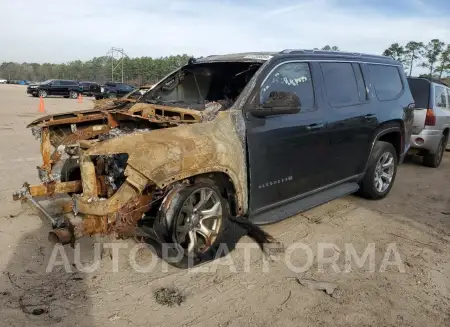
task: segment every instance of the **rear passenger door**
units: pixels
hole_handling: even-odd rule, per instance
[[[328,122],[327,129],[330,145],[329,168],[326,173],[326,177],[329,183],[335,183],[354,177],[363,172],[371,147],[371,137],[378,124],[377,111],[371,104],[363,72],[364,68],[363,64],[348,62],[320,62],[324,88],[325,108]]]

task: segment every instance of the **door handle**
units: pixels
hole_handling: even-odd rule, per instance
[[[364,116],[366,120],[370,120],[377,117],[376,116],[375,114],[368,114]]]
[[[314,124],[308,125],[306,128],[310,131],[316,130],[320,129],[324,127],[324,124],[320,123],[316,123]]]

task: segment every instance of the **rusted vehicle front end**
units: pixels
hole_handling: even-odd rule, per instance
[[[151,208],[152,204],[168,191],[173,184],[189,177],[211,172],[221,172],[228,175],[236,186],[240,180],[245,180],[244,159],[242,145],[233,125],[231,112],[222,112],[210,122],[202,121],[202,116],[197,112],[185,109],[144,104],[137,104],[128,109],[104,111],[89,111],[44,117],[29,125],[40,140],[43,163],[38,169],[41,185],[26,185],[13,195],[15,200],[30,200],[36,205],[35,197],[50,197],[60,194],[69,194],[70,198],[61,205],[62,217],[52,217],[39,204],[38,207],[51,222],[54,228],[49,235],[52,241],[68,244],[85,235],[104,234],[114,234],[119,237],[131,237],[134,233],[138,222]],[[237,194],[243,204],[244,191],[239,186]]]
[[[43,117],[33,122],[28,126],[39,140],[43,162],[37,170],[42,183],[38,185],[25,184],[20,190],[14,193],[14,199],[31,202],[52,225],[48,240],[64,244],[73,244],[79,237],[100,234],[126,238],[138,235],[142,221],[161,223],[168,228],[166,242],[177,241],[188,251],[202,252],[215,243],[223,226],[221,219],[227,215],[240,216],[246,213],[248,199],[246,162],[245,131],[242,114],[237,105],[246,95],[243,89],[266,59],[241,57],[240,61],[235,60],[229,65],[217,62],[210,67],[207,59],[199,66],[191,64],[169,75],[136,102],[120,101],[91,110],[60,114]],[[202,95],[201,84],[215,73],[224,80],[215,83],[231,84],[228,80],[237,85],[228,94],[211,96]],[[60,200],[60,215],[51,214],[36,200],[42,197],[55,201],[65,194],[65,200]],[[194,201],[192,214],[186,218],[174,203],[180,200],[185,192]],[[211,208],[203,210],[204,218],[209,218],[212,222],[209,227],[202,223],[200,212],[195,209],[205,205],[207,201]],[[172,232],[173,219],[181,219],[185,232]],[[183,91],[183,98],[199,96],[201,101],[171,100]],[[192,245],[198,238],[202,238],[202,245]],[[165,97],[170,100],[159,101]]]

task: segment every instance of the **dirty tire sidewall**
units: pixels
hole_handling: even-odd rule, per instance
[[[424,156],[423,160],[423,164],[428,167],[433,168],[438,168],[440,165],[442,161],[443,157],[445,153],[446,143],[446,137],[447,136],[443,135],[440,140],[438,150],[438,152],[434,154],[429,154]]]
[[[361,188],[359,193],[364,197],[368,199],[382,199],[389,193],[395,182],[396,175],[398,166],[398,157],[397,152],[392,144],[382,141],[377,141],[375,144],[370,157],[368,166],[363,179],[361,183]],[[393,155],[394,161],[394,170],[392,179],[388,188],[383,192],[379,192],[375,187],[375,182],[374,182],[376,166],[382,155],[387,152],[389,152]]]
[[[185,186],[180,186],[167,204],[160,207],[157,218],[157,223],[164,233],[163,236],[165,242],[170,243],[175,243],[175,233],[176,219],[179,215],[185,200],[196,190],[202,188],[210,188],[216,192],[220,199],[222,207],[222,222],[216,239],[212,245],[205,251],[201,253],[197,252],[193,254],[194,258],[188,258],[188,256],[184,255],[180,262],[168,262],[171,264],[180,268],[188,268],[191,263],[196,264],[213,259],[218,247],[222,241],[224,230],[228,224],[230,213],[230,207],[228,202],[222,195],[218,187],[212,183],[201,181],[191,185]]]

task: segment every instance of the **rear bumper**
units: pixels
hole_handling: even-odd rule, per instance
[[[425,129],[419,134],[411,136],[411,150],[425,150],[429,152],[434,154],[439,146],[439,142],[441,139],[443,131],[439,130],[431,130]]]

